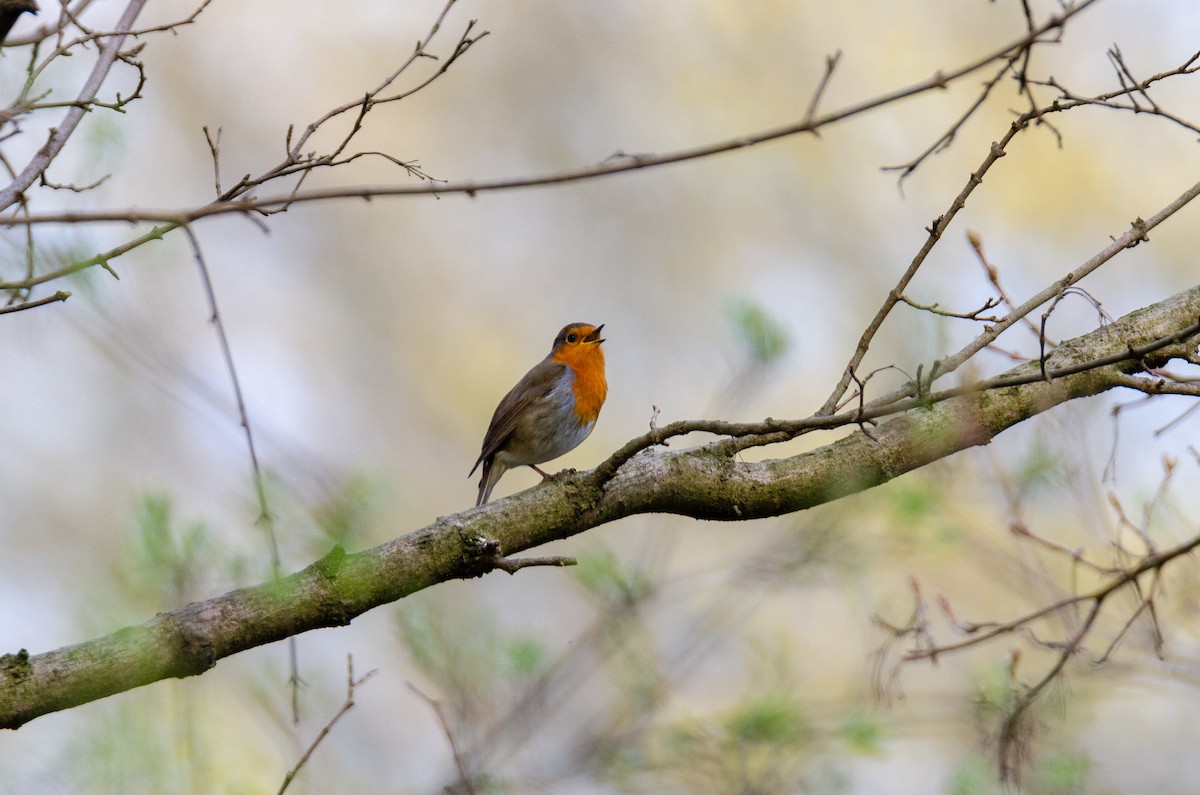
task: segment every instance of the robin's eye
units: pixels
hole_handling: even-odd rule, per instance
[[[574,333],[572,333],[567,335],[566,339],[568,343],[573,343],[577,342],[577,335]]]

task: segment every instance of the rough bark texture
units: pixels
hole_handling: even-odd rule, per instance
[[[600,485],[591,471],[564,477],[492,504],[440,518],[424,528],[371,549],[352,554],[337,549],[301,571],[271,583],[242,589],[167,612],[102,638],[36,655],[21,652],[0,656],[0,727],[14,729],[35,717],[163,679],[201,674],[223,657],[312,629],[348,624],[357,615],[442,581],[479,576],[495,568],[494,541],[508,555],[634,514],[661,512],[713,520],[748,520],[794,512],[868,489],[960,450],[990,442],[1000,432],[1065,401],[1097,394],[1127,381],[1128,375],[1195,352],[1195,339],[1174,342],[1141,359],[1131,358],[1071,376],[967,394],[909,412],[874,427],[869,437],[860,430],[821,448],[783,459],[748,463],[724,452],[721,442],[681,451],[646,450],[626,462],[609,482]],[[1200,320],[1200,287],[1196,287],[1059,346],[1049,366],[1062,367],[1114,355],[1176,334]],[[1037,361],[1010,370],[1014,376],[1041,372]]]

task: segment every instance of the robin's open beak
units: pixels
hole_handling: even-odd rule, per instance
[[[593,332],[586,336],[583,341],[591,343],[602,343],[606,341],[599,336],[605,324],[602,324],[595,328]]]

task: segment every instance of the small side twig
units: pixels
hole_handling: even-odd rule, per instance
[[[98,187],[110,178],[112,174],[107,174],[88,184],[80,186],[70,183],[61,184],[52,182],[46,178],[44,171],[39,177],[39,185],[54,190],[63,190],[76,193],[81,193]]]
[[[1094,306],[1097,311],[1101,326],[1111,321],[1111,317],[1103,308],[1101,302],[1081,287],[1075,286],[1069,286],[1059,291],[1042,315],[1038,332],[1039,338],[1039,363],[1042,376],[1045,380],[1050,380],[1047,370],[1047,362],[1053,351],[1047,349],[1053,346],[1049,341],[1046,335],[1046,328],[1049,318],[1056,308],[1059,302],[1067,296],[1073,294],[1082,296]]]
[[[36,300],[4,307],[0,307],[0,314],[12,313],[34,308],[52,303],[66,300],[73,294],[68,291],[60,290],[50,296]]]
[[[220,143],[223,130],[218,127],[215,137],[211,134],[207,124],[202,129],[209,148],[213,164],[215,195],[219,197],[222,195],[219,157],[220,157]]]
[[[906,163],[881,167],[883,171],[899,171],[898,183],[902,188],[905,180],[910,176],[929,158],[949,148],[962,128],[986,101],[999,81],[1013,69],[1013,63],[1021,52],[1027,55],[1035,42],[1031,39],[1027,45],[1006,58],[999,69],[984,83],[981,91],[974,101],[942,135],[922,152]]]
[[[352,655],[347,655],[347,697],[336,714],[323,726],[317,736],[305,751],[292,769],[288,771],[276,795],[283,795],[298,773],[308,761],[318,746],[330,733],[334,726],[355,704],[355,690],[360,687],[370,678],[377,673],[377,669],[372,669],[362,676],[356,679],[354,675]]]
[[[997,293],[1003,305],[1008,307],[1010,311],[1016,308],[1016,304],[1007,292],[1000,281],[999,270],[987,257],[984,251],[982,235],[974,229],[967,229],[966,234],[967,238],[989,281]],[[1035,336],[1039,336],[1039,327],[1026,316],[1021,319]],[[1056,347],[1057,343],[1046,339],[1052,345]]]
[[[577,561],[574,557],[560,556],[548,556],[517,558],[508,558],[498,555],[491,560],[495,566],[511,574],[523,568],[534,566],[555,566],[560,567],[577,565]]]
[[[966,312],[957,312],[941,309],[939,303],[927,304],[922,304],[902,294],[900,297],[900,301],[915,309],[948,318],[970,320],[988,323],[998,322],[1000,318],[993,315],[984,315],[983,313],[1000,305],[1000,298],[988,297],[983,305],[976,309]]]
[[[877,424],[874,420],[864,419],[865,401],[865,393],[866,383],[870,378],[876,374],[879,370],[869,373],[866,379],[860,379],[856,372],[852,376],[857,389],[858,401],[858,409],[856,421],[862,433],[873,442],[879,442],[870,430],[868,426]]]
[[[493,569],[500,569],[512,574],[524,568],[536,566],[553,566],[560,567],[577,565],[577,561],[574,557],[556,556],[548,556],[517,558],[504,557],[499,540],[494,539],[480,538],[476,539],[479,547],[478,561],[485,569],[477,573],[476,577]]]
[[[842,53],[839,49],[832,55],[826,56],[825,70],[810,100],[803,122],[811,125],[816,117],[820,102],[830,82],[834,71],[840,60]],[[812,131],[816,135],[820,135],[815,126]]]

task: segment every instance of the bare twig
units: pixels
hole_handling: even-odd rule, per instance
[[[577,561],[574,557],[556,556],[527,557],[523,558],[509,558],[497,555],[492,561],[496,567],[512,574],[523,568],[535,566],[547,566],[560,567],[577,565]]]
[[[39,185],[55,190],[63,190],[76,193],[81,193],[98,187],[111,177],[107,174],[91,183],[82,186],[78,186],[72,183],[62,184],[50,182],[43,171],[39,176]]]
[[[354,675],[352,656],[347,655],[347,697],[337,712],[322,728],[317,736],[305,751],[292,769],[288,771],[277,793],[283,795],[292,782],[323,740],[328,736],[337,722],[351,709],[355,706],[355,692],[360,687],[378,671],[373,669],[356,679]]]
[[[30,309],[61,301],[65,301],[73,294],[68,291],[60,290],[52,295],[44,298],[32,301],[0,307],[0,314],[6,314],[13,313]]]
[[[1022,522],[1013,522],[1010,526],[1010,530],[1014,536],[1027,539],[1051,551],[1067,557],[1074,564],[1078,564],[1098,573],[1112,573],[1112,570],[1101,566],[1087,559],[1082,548],[1069,548],[1035,534]]]
[[[1161,569],[1154,572],[1147,594],[1143,596],[1139,595],[1137,606],[1131,613],[1121,628],[1113,638],[1104,651],[1096,660],[1096,664],[1102,664],[1108,661],[1116,649],[1124,639],[1138,618],[1145,614],[1150,615],[1155,651],[1161,654],[1163,640],[1154,611],[1154,600],[1156,593],[1159,589],[1162,574]]]
[[[1115,48],[1110,53],[1110,59],[1116,69],[1120,88],[1091,97],[1079,96],[1053,78],[1041,82],[1035,81],[1030,82],[1055,89],[1060,95],[1053,104],[1053,110],[1065,110],[1086,105],[1158,116],[1193,132],[1200,133],[1200,125],[1169,113],[1149,98],[1148,88],[1154,84],[1174,76],[1193,74],[1200,70],[1200,50],[1193,54],[1180,66],[1154,75],[1139,82],[1134,79],[1119,54]],[[1146,99],[1148,104],[1144,106],[1136,101],[1138,94]],[[1130,101],[1126,104],[1116,100],[1126,96]],[[1118,57],[1113,57],[1114,51]]]
[[[218,196],[222,195],[220,169],[220,142],[222,134],[222,129],[218,127],[215,137],[211,134],[208,127],[204,126],[202,129],[209,149],[213,165],[215,195]]]
[[[495,539],[481,537],[476,539],[478,550],[477,560],[481,567],[481,573],[495,569],[500,569],[512,574],[524,568],[536,566],[549,566],[560,567],[577,565],[577,561],[574,557],[551,556],[520,558],[509,558],[504,556],[500,542]]]
[[[0,190],[0,211],[5,210],[17,201],[19,196],[28,189],[59,153],[86,113],[86,104],[94,101],[120,51],[126,37],[147,0],[130,0],[116,26],[116,33],[105,38],[101,44],[95,65],[76,99],[77,104],[69,109],[60,123],[52,129],[46,144],[40,148],[28,164],[9,185]]]
[[[820,102],[828,86],[834,71],[843,53],[839,50],[832,55],[826,57],[825,70],[810,100],[804,119],[808,123],[812,123],[815,119]]]
[[[462,753],[447,720],[445,713],[440,702],[425,694],[410,682],[406,682],[406,686],[429,705],[436,715],[450,746],[461,786],[463,795],[475,795],[474,783],[469,773]]]
[[[927,229],[929,236],[861,337],[842,377],[818,413],[832,413],[850,383],[850,372],[859,366],[879,328],[896,304],[911,280],[953,218],[996,160],[1005,154],[1005,148],[1016,134],[1049,112],[1059,112],[1075,105],[1056,100],[1050,107],[1032,109],[1013,122],[1005,136],[992,145],[988,158],[974,173],[947,213],[941,216]],[[1027,303],[1016,309],[993,328],[983,346],[989,345],[1014,322],[1022,319],[1033,310],[1101,265],[1123,247],[1131,247],[1146,239],[1145,233],[1157,223],[1146,222],[1139,218],[1132,225],[1130,232],[1118,239],[1121,244],[1091,267],[1078,269],[1073,275],[1039,294],[1037,303],[1030,307]],[[1199,52],[1180,67],[1154,76],[1135,87],[1126,87],[1100,97],[1110,98],[1122,95],[1170,76],[1188,74],[1200,67],[1194,65],[1200,57]],[[952,372],[980,349],[972,347],[941,361],[940,373],[944,375]],[[1174,209],[1169,208],[1168,216],[1195,197],[1195,185]]]
[[[1062,278],[1037,293],[996,323],[988,327],[970,343],[958,351],[938,360],[939,377],[955,371],[982,349],[992,344],[1003,332],[1039,307],[1107,262],[1125,249],[1131,248],[1148,239],[1147,233],[1177,212],[1200,195],[1199,181],[1165,207],[1146,220],[1139,218],[1132,222],[1129,230],[1114,239],[1112,243]],[[891,392],[873,400],[869,405],[885,405],[914,392],[905,388]],[[842,392],[846,388],[839,383]],[[843,377],[847,384],[850,378]],[[873,337],[874,330],[869,329]]]
[[[1000,299],[991,297],[987,298],[984,304],[978,308],[964,313],[941,309],[939,303],[923,304],[917,302],[905,295],[900,295],[900,301],[918,310],[944,317],[955,319],[964,319],[988,323],[997,322],[1000,318],[989,315],[983,315],[983,313],[1000,305]]]
[[[220,346],[235,397],[240,424],[243,429],[250,458],[253,477],[259,504],[259,522],[265,526],[270,543],[273,569],[277,577],[281,567],[277,540],[274,532],[272,516],[267,501],[264,481],[255,446],[252,429],[228,338],[222,321],[210,275],[197,239],[190,226],[184,226],[184,232],[188,239],[203,285],[210,310],[210,321],[216,330]]]
[[[1071,295],[1078,295],[1083,297],[1096,308],[1101,326],[1112,319],[1103,308],[1101,302],[1084,289],[1076,286],[1063,288],[1052,300],[1041,316],[1038,328],[1039,352],[1039,363],[1043,377],[1048,378],[1046,371],[1046,364],[1051,353],[1049,349],[1053,347],[1046,334],[1046,327],[1050,318],[1060,301]]]
[[[109,265],[110,261],[148,242],[161,239],[165,234],[185,224],[181,221],[159,226],[142,235],[114,248],[84,260],[78,261],[58,269],[35,276],[29,275],[22,279],[5,282],[0,282],[0,290],[8,291],[29,289],[96,266],[102,267],[115,276]],[[4,223],[0,218],[0,226]]]
[[[898,181],[900,185],[930,157],[950,147],[960,130],[974,114],[986,101],[994,88],[1004,76],[1011,72],[1013,63],[1020,56],[1029,52],[1028,46],[1007,57],[991,78],[985,82],[983,88],[974,101],[960,117],[931,145],[907,163],[891,166],[884,166],[882,171],[900,171]]]
[[[1179,424],[1193,415],[1200,406],[1200,404],[1193,404],[1169,421],[1154,430],[1154,435],[1159,436],[1166,433]]]
[[[986,274],[989,281],[999,296],[1003,304],[1012,310],[1016,305],[1003,286],[1000,280],[999,269],[989,261],[984,251],[982,237],[979,232],[969,228],[966,233],[969,242]],[[1028,317],[1023,317],[1023,322],[1039,340],[1042,340],[1051,345],[1057,344],[1047,338]]]
[[[1113,574],[1109,581],[1088,592],[1067,597],[1008,621],[965,626],[978,628],[989,627],[987,631],[977,632],[960,641],[909,650],[903,657],[907,660],[930,659],[984,643],[1000,636],[1012,633],[1039,619],[1081,604],[1093,603],[1094,607],[1098,606],[1114,593],[1128,586],[1135,585],[1144,573],[1156,571],[1175,559],[1188,555],[1200,546],[1200,535],[1171,548],[1155,553],[1148,553],[1134,564]],[[1078,635],[1075,643],[1082,639],[1083,635]]]
[[[65,6],[61,8],[58,15],[53,21],[44,23],[33,31],[22,36],[6,38],[4,42],[4,47],[15,47],[39,43],[52,36],[60,34],[61,30],[70,20],[72,16],[81,14],[94,0],[76,0],[75,5],[68,10]]]
[[[875,336],[934,247],[959,210],[965,207],[967,199],[982,181],[984,175],[1006,153],[1004,147],[1024,127],[1019,121],[1013,123],[1004,137],[992,144],[987,155],[979,167],[970,176],[967,183],[955,198],[946,212],[935,220],[926,230],[928,234],[924,243],[863,332],[841,377],[817,414],[832,414],[852,380],[852,373],[859,368]]]

